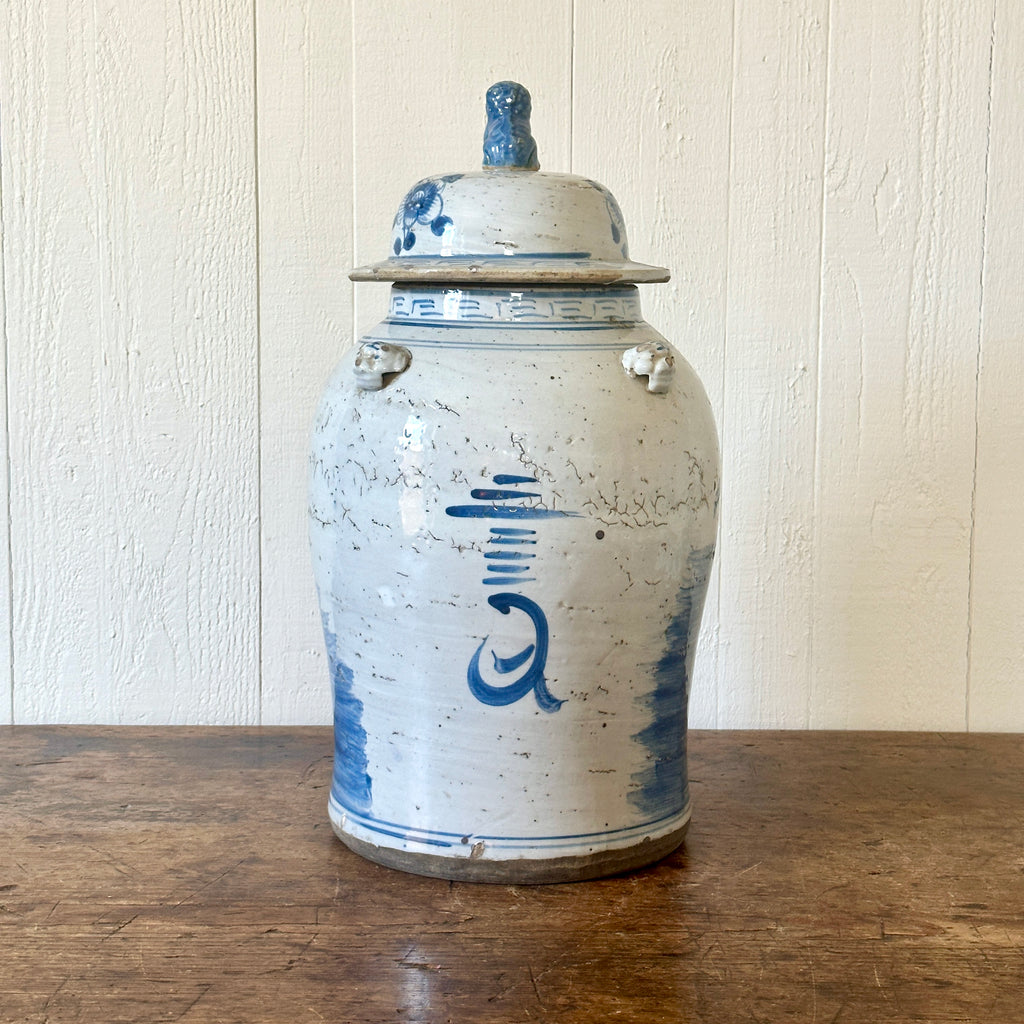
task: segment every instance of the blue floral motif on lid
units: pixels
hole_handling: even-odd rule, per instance
[[[445,186],[461,178],[463,174],[450,174],[437,179],[425,179],[417,183],[405,197],[395,219],[394,227],[396,235],[392,249],[396,256],[413,249],[416,244],[416,225],[428,226],[435,236],[443,235],[447,227],[453,223],[452,219],[443,213],[444,203],[442,194]]]
[[[618,245],[623,257],[628,259],[628,247],[623,216],[620,207],[611,192],[604,186],[588,179],[589,183],[602,194],[605,200],[610,220],[610,229],[613,242]]]

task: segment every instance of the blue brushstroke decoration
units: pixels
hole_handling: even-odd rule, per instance
[[[497,654],[492,652],[493,661],[495,670],[502,674],[507,674],[517,669],[527,662],[535,650],[535,645],[531,644],[519,653],[509,658],[499,658]]]
[[[458,518],[532,519],[550,519],[577,516],[577,513],[558,510],[528,507],[481,505],[460,505],[446,507],[446,515]]]
[[[414,185],[404,198],[395,219],[393,230],[397,233],[393,245],[393,251],[396,256],[413,249],[416,244],[416,230],[418,226],[428,227],[432,234],[439,237],[453,224],[452,218],[443,213],[444,205],[443,193],[445,186],[461,178],[462,174],[450,174],[437,179],[425,179]]]
[[[479,500],[492,501],[501,501],[519,498],[540,497],[540,493],[515,490],[475,488],[471,490],[470,494],[472,498]]]
[[[345,809],[367,814],[372,804],[372,783],[368,771],[368,763],[366,754],[367,734],[362,724],[363,704],[353,693],[354,677],[351,669],[339,659],[337,649],[337,637],[329,628],[324,615],[323,626],[328,663],[334,690],[334,760],[331,793],[335,801]]]
[[[688,673],[695,647],[714,549],[714,544],[692,552],[688,560],[692,580],[678,592],[676,612],[666,629],[664,653],[652,668],[656,687],[643,701],[651,716],[650,724],[632,737],[647,748],[649,755],[648,765],[631,776],[637,787],[629,793],[629,801],[645,814],[657,819],[679,812],[686,806],[688,795],[686,760],[687,711],[689,682]]]
[[[530,662],[522,676],[506,685],[495,685],[484,680],[480,667],[482,653],[488,640],[486,636],[470,659],[467,671],[467,681],[471,693],[483,703],[492,706],[503,706],[516,702],[532,691],[540,708],[548,712],[557,711],[564,702],[554,697],[547,688],[544,672],[549,640],[548,623],[544,612],[535,602],[519,594],[505,592],[488,597],[488,603],[507,616],[513,607],[524,611],[534,625],[536,641],[511,657],[501,658],[492,651],[495,674],[507,675]],[[510,485],[539,483],[535,478],[513,474],[497,474],[492,478],[497,488],[484,487],[472,488],[470,494],[479,504],[447,506],[446,514],[455,518],[482,519],[548,519],[576,516],[580,513],[501,503],[542,497],[538,492],[505,489]],[[536,577],[525,575],[536,568],[528,562],[537,556],[531,552],[497,550],[484,552],[486,574],[481,583],[488,587],[518,587],[536,581]],[[496,545],[536,545],[534,529],[514,527],[491,527],[489,543]]]
[[[532,136],[530,126],[531,98],[527,89],[519,83],[504,80],[491,86],[486,93],[487,124],[485,130],[483,148],[483,166],[536,170],[540,167],[536,143]]]
[[[537,604],[525,596],[513,593],[501,593],[488,597],[488,603],[504,615],[508,615],[513,607],[523,611],[533,623],[535,634],[535,643],[507,659],[494,658],[498,672],[504,674],[523,664],[532,652],[533,657],[527,670],[520,678],[504,686],[495,686],[486,682],[480,671],[480,659],[488,638],[484,638],[471,659],[467,673],[469,689],[478,700],[489,706],[506,706],[520,700],[533,690],[538,707],[547,712],[557,711],[564,702],[554,697],[548,689],[544,675],[549,640],[548,625],[544,612]]]

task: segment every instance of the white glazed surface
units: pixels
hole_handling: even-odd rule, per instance
[[[640,318],[635,289],[438,290],[395,287],[391,316],[361,342],[399,345],[413,353],[409,368],[377,392],[359,389],[351,353],[342,360],[327,386],[315,423],[311,479],[311,526],[314,563],[336,691],[337,757],[330,812],[337,831],[382,847],[472,859],[580,855],[639,843],[677,829],[690,815],[685,772],[685,700],[715,535],[719,485],[717,439],[706,395],[687,362],[676,353],[671,387],[657,395],[623,369],[622,353],[648,341],[668,344]],[[540,684],[507,703],[505,697],[540,659]],[[500,697],[488,704],[470,690],[474,655],[486,692]],[[546,623],[547,656],[541,659],[542,633],[528,608]],[[531,556],[519,562],[501,559],[510,550]]]
[[[469,282],[655,282],[668,280],[668,270],[631,261],[621,210],[612,194],[597,182],[579,176],[490,167],[478,172],[437,176],[420,180],[404,197],[393,222],[390,259],[354,270],[349,276],[354,280],[435,280]]]

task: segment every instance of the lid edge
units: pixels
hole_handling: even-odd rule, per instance
[[[619,263],[583,259],[573,262],[562,258],[528,260],[518,257],[509,258],[507,262],[487,257],[416,257],[411,259],[391,259],[354,268],[347,277],[354,282],[389,281],[398,283],[433,282],[466,283],[557,283],[562,282],[602,284],[613,283],[663,283],[670,280],[670,271],[666,268],[627,261]]]

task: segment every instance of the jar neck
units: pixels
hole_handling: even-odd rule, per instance
[[[565,323],[609,323],[626,325],[643,322],[637,287],[630,284],[606,287],[540,286],[507,287],[458,285],[412,285],[403,283],[392,286],[388,322],[406,325],[443,321],[447,323],[480,323],[484,322],[535,323],[540,327]]]

